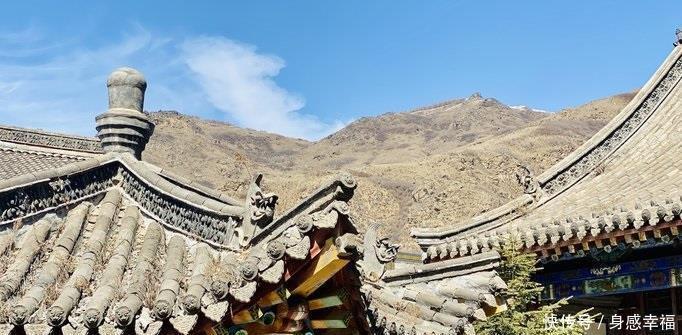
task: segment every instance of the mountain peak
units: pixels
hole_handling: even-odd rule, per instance
[[[466,100],[482,100],[483,98],[483,97],[480,92],[475,92]]]

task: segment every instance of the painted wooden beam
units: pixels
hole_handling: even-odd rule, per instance
[[[277,305],[276,314],[278,319],[287,319],[296,321],[300,321],[306,319],[309,314],[309,309],[306,303],[304,302],[295,305],[290,306],[286,304],[281,304]]]
[[[352,315],[349,311],[343,310],[339,310],[331,313],[322,318],[318,319],[310,320],[310,324],[313,329],[343,329],[347,328],[350,324],[352,319]]]
[[[273,306],[284,302],[291,296],[291,292],[285,287],[283,286],[269,292],[260,299],[258,300],[257,305],[262,308]]]
[[[316,310],[321,309],[343,305],[345,303],[349,301],[350,295],[345,288],[340,288],[337,293],[323,297],[308,300],[308,304],[309,310]]]
[[[258,320],[263,314],[262,310],[256,304],[251,307],[243,310],[237,313],[232,316],[232,322],[237,325],[254,322]]]
[[[337,249],[332,239],[328,239],[317,257],[312,260],[307,268],[303,272],[299,273],[296,283],[291,291],[291,295],[296,295],[308,297],[350,262],[348,259],[343,259],[339,258]]]

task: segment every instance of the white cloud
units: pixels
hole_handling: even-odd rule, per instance
[[[274,79],[285,66],[285,61],[276,56],[258,53],[255,47],[222,37],[175,38],[154,35],[141,27],[137,27],[119,41],[95,47],[89,47],[78,41],[46,45],[47,40],[34,28],[15,33],[0,33],[0,123],[90,135],[94,134],[94,117],[106,109],[106,92],[104,85],[107,76],[115,67],[131,66],[143,71],[149,83],[145,104],[148,110],[169,109],[200,116],[214,116],[216,111],[227,121],[231,121],[241,126],[291,136],[309,139],[318,139],[342,127],[340,122],[324,123],[315,116],[302,113],[305,102],[301,96],[288,91],[277,84]]]
[[[224,38],[203,37],[189,40],[182,44],[182,57],[189,67],[206,93],[209,101],[218,109],[230,115],[241,125],[251,128],[302,138],[319,138],[329,133],[335,127],[321,122],[313,116],[302,114],[298,112],[305,105],[304,98],[292,93],[277,85],[274,79],[285,66],[285,62],[277,56],[259,54],[255,47]]]

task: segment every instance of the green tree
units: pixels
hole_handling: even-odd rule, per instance
[[[507,284],[508,288],[506,293],[507,305],[507,310],[498,313],[490,317],[485,321],[476,324],[476,333],[480,335],[576,335],[585,333],[584,325],[587,317],[590,321],[595,317],[588,314],[589,310],[584,310],[576,314],[570,315],[557,312],[559,308],[568,303],[567,299],[562,299],[556,302],[536,307],[539,296],[543,288],[540,284],[531,280],[531,276],[537,271],[535,254],[522,252],[522,243],[518,237],[510,237],[504,242],[500,251],[503,260],[498,270],[500,276]],[[563,315],[565,322],[560,321]]]

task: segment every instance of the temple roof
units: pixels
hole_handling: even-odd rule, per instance
[[[356,323],[357,331],[376,333],[395,330],[399,334],[430,334],[473,333],[472,321],[484,319],[505,305],[499,298],[504,286],[494,270],[500,259],[496,252],[461,258],[441,265],[393,263],[397,247],[377,237],[374,228],[364,234],[364,242],[359,242],[347,204],[356,186],[353,177],[343,174],[332,179],[291,209],[252,229],[252,234],[243,240],[250,219],[263,208],[251,201],[266,198],[258,186],[260,176],[253,182],[248,200],[241,203],[218,192],[203,189],[125,153],[107,153],[70,163],[55,169],[21,175],[0,181],[0,289],[0,335],[20,329],[28,334],[44,334],[56,327],[66,334],[82,333],[95,328],[102,334],[118,334],[126,328],[145,334],[172,332],[185,334],[204,328],[207,320],[218,324],[226,318],[236,320],[245,316],[235,312],[255,306],[272,309],[272,291],[278,287],[297,287],[297,272],[306,272],[306,264],[323,257],[331,237],[343,265],[355,261],[351,269],[360,273],[358,287],[364,298],[359,304],[368,310],[369,314],[357,310],[363,320],[367,317],[369,330]],[[283,313],[278,321],[291,325],[292,332],[301,327],[300,319],[286,319],[290,313]]]
[[[507,308],[504,302],[498,298],[507,286],[494,270],[499,265],[500,257],[496,251],[486,253],[432,264],[404,265],[388,271],[384,274],[381,285],[366,283],[362,288],[369,301],[369,310],[375,323],[392,334],[409,334],[413,328],[418,334],[449,334],[451,329],[464,334],[474,334],[472,322],[486,320],[488,316]]]
[[[242,201],[139,159],[155,127],[142,112],[146,82],[139,72],[125,67],[114,72],[108,81],[110,109],[97,117],[98,139],[0,125],[0,333],[46,334],[56,330],[66,334],[87,333],[120,334],[126,331],[140,334],[222,332],[213,328],[225,325],[253,333],[298,333],[312,327],[318,334],[336,334],[338,329],[348,327],[351,333],[442,334],[473,333],[472,322],[484,319],[506,305],[500,297],[505,285],[494,270],[501,258],[495,251],[467,257],[438,265],[395,262],[398,246],[376,236],[375,227],[364,233],[364,241],[355,225],[348,204],[357,186],[353,176],[341,172],[282,214],[275,213],[278,196],[261,189],[262,174],[256,175]]]
[[[0,180],[6,179],[28,173],[32,173],[50,169],[54,169],[75,162],[85,160],[101,153],[98,139],[77,136],[73,136],[42,131],[0,125]]]
[[[19,326],[28,333],[44,333],[52,327],[60,327],[63,333],[96,328],[102,333],[116,333],[115,329],[131,326],[141,333],[158,334],[165,325],[185,334],[194,329],[199,319],[197,312],[219,323],[232,309],[249,302],[255,302],[267,292],[256,288],[284,283],[287,263],[314,257],[309,254],[314,241],[310,234],[319,230],[345,229],[337,225],[338,213],[334,208],[315,212],[322,220],[307,225],[290,223],[280,234],[272,234],[267,240],[237,252],[219,248],[205,238],[174,231],[158,220],[144,213],[144,209],[118,186],[70,206],[20,221],[13,221],[13,229],[6,229],[0,233],[0,254],[4,255],[0,280],[0,330],[9,331]]]
[[[274,216],[275,195],[263,193],[259,186],[262,176],[258,176],[251,186],[246,200],[241,202],[216,191],[205,189],[137,159],[130,153],[107,153],[77,159],[55,168],[37,171],[21,170],[14,177],[0,179],[0,254],[3,260],[0,272],[0,334],[20,329],[28,333],[42,334],[57,326],[66,334],[97,328],[102,333],[117,333],[130,326],[141,333],[158,334],[163,327],[185,334],[209,320],[218,324],[232,313],[257,302],[274,287],[282,285],[319,253],[325,240],[343,234],[357,232],[349,216],[348,203],[356,183],[350,175],[338,176],[280,216]]]
[[[651,78],[627,106],[601,130],[575,151],[537,177],[530,174],[520,177],[527,193],[511,202],[451,228],[439,229],[414,229],[412,234],[427,252],[427,259],[449,258],[490,250],[499,240],[499,236],[512,232],[519,232],[529,247],[539,244],[551,245],[559,240],[580,236],[580,231],[588,231],[592,236],[611,231],[642,227],[638,222],[653,225],[679,218],[680,197],[679,190],[682,185],[682,164],[678,158],[682,152],[682,83],[682,47],[677,46]]]
[[[263,176],[256,175],[243,201],[210,189],[139,159],[154,124],[142,122],[146,120],[141,111],[144,89],[140,90],[140,78],[144,78],[134,69],[115,70],[113,77],[117,76],[126,80],[109,81],[110,109],[97,120],[98,136],[106,140],[106,146],[98,139],[0,125],[0,334],[21,331],[31,334],[46,333],[56,327],[65,334],[97,329],[100,333],[119,333],[127,328],[139,333],[156,334],[171,331],[185,334],[203,328],[209,319],[214,324],[259,321],[248,316],[254,306],[272,309],[277,303],[271,296],[278,287],[296,289],[304,287],[307,298],[325,282],[311,284],[311,279],[300,274],[315,266],[324,252],[335,255],[334,237],[358,233],[349,214],[348,203],[357,184],[351,175],[340,173],[281,215],[274,214],[278,195],[266,192],[260,186]],[[344,252],[334,258],[339,272],[356,252]],[[300,319],[277,318],[293,329],[304,327]],[[317,274],[312,279],[327,280],[336,272]],[[311,315],[325,314],[324,305]]]

